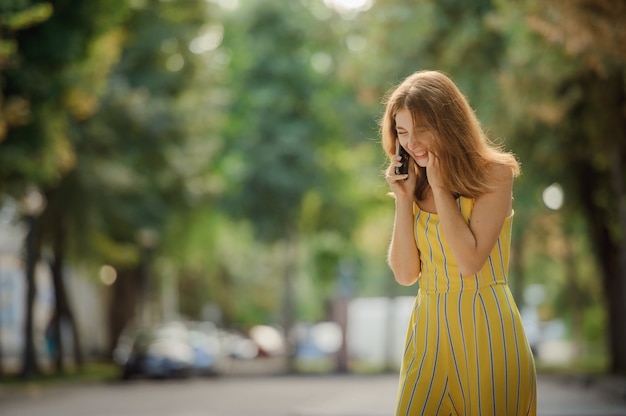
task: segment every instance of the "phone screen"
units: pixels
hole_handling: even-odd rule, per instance
[[[409,155],[406,151],[400,144],[399,140],[398,139],[397,150],[397,154],[401,156],[401,160],[402,164],[401,166],[395,168],[395,173],[398,175],[402,174],[406,174],[408,173],[409,161]]]

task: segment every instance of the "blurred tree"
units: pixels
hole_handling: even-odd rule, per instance
[[[226,34],[225,44],[232,49],[232,71],[226,85],[230,88],[231,104],[229,108],[230,117],[225,131],[225,153],[222,161],[233,188],[228,190],[229,197],[223,201],[232,212],[249,219],[256,225],[260,239],[271,241],[284,238],[292,240],[296,231],[304,197],[310,192],[325,192],[320,201],[326,209],[327,199],[334,196],[320,185],[332,183],[325,169],[323,160],[325,144],[335,138],[328,137],[327,127],[320,122],[321,115],[317,113],[315,94],[323,88],[331,88],[330,79],[314,71],[311,61],[315,52],[307,42],[306,26],[302,24],[304,10],[298,5],[283,7],[258,2],[247,11],[247,29],[231,35]],[[324,218],[327,227],[342,219],[328,213]],[[333,59],[329,56],[321,59]]]
[[[5,90],[6,82],[5,71],[20,61],[20,53],[17,38],[20,32],[28,28],[42,23],[49,19],[52,14],[52,4],[45,2],[23,1],[18,5],[14,2],[2,1],[0,5],[0,13],[2,17],[0,24],[0,143],[4,140],[11,128],[29,123],[31,112],[31,102],[20,90],[9,93]],[[4,172],[8,171],[3,163]]]
[[[196,43],[213,30],[206,0],[188,1],[182,9],[178,3],[155,1],[133,2],[130,16],[124,23],[125,40],[120,61],[109,78],[109,87],[104,95],[98,112],[92,119],[78,127],[80,155],[72,188],[75,195],[86,199],[91,217],[89,232],[79,237],[92,249],[96,257],[118,269],[118,278],[112,286],[109,307],[109,350],[113,349],[122,330],[130,324],[149,324],[159,319],[155,309],[156,283],[159,272],[152,261],[168,244],[167,225],[174,215],[183,215],[190,206],[198,203],[209,194],[202,177],[216,145],[212,143],[208,126],[213,119],[210,86],[211,81],[209,48]]]
[[[224,131],[224,150],[218,166],[228,180],[221,206],[234,217],[252,223],[259,241],[277,244],[283,248],[283,277],[284,311],[282,323],[286,333],[290,330],[295,316],[294,285],[302,259],[304,237],[325,230],[342,235],[348,235],[356,221],[354,202],[348,186],[349,171],[342,167],[352,139],[338,124],[343,119],[341,101],[348,97],[349,89],[341,90],[338,78],[334,77],[335,59],[338,49],[329,41],[328,26],[318,20],[300,2],[281,5],[265,2],[249,2],[236,17],[232,31],[225,32],[224,47],[231,51],[229,78],[224,81],[229,93],[228,119]],[[348,239],[344,239],[340,250],[347,252]],[[319,275],[318,279],[335,279],[335,272],[330,276]]]
[[[468,98],[491,138],[497,142],[504,142],[492,128],[498,119],[499,105],[498,75],[503,62],[503,52],[506,46],[505,37],[489,24],[490,17],[497,12],[496,5],[490,0],[459,1],[455,0],[440,1],[422,0],[418,1],[392,0],[375,1],[369,10],[363,12],[353,21],[350,44],[356,51],[351,75],[347,81],[353,84],[358,92],[358,99],[370,110],[369,117],[373,120],[378,120],[382,111],[380,103],[385,93],[408,75],[418,70],[435,69],[440,70],[451,76]],[[401,293],[413,294],[414,288],[393,288]],[[516,213],[514,226],[517,230],[522,224]],[[518,238],[519,234],[516,230],[513,235]],[[516,186],[516,195],[520,191]],[[521,281],[516,275],[515,281]],[[381,165],[386,162],[381,159]]]
[[[5,139],[10,129],[28,124],[30,120],[31,106],[29,101],[22,92],[8,93],[5,88],[6,82],[5,69],[19,60],[16,37],[19,31],[46,21],[52,13],[52,7],[47,3],[32,4],[32,2],[24,1],[19,6],[10,2],[0,2],[0,144]],[[24,359],[26,363],[22,371],[25,375],[39,372],[39,367],[35,358],[32,334],[32,304],[35,296],[34,277],[34,265],[39,257],[39,241],[35,228],[37,218],[31,215],[26,217],[29,229],[26,243],[27,253],[25,274],[28,294],[26,299],[27,303],[27,315],[25,329],[25,340]],[[5,177],[14,167],[5,164],[1,164],[0,179],[0,195],[11,189],[16,193],[23,192],[19,184],[8,183]],[[0,372],[4,373],[2,356],[0,353]]]
[[[498,101],[497,77],[505,44],[502,36],[488,25],[488,18],[497,10],[492,0],[475,0],[469,1],[449,0],[436,2],[429,0],[410,1],[398,0],[379,0],[357,19],[355,31],[366,40],[360,68],[361,77],[351,79],[362,87],[369,85],[375,89],[368,94],[370,102],[378,104],[384,93],[414,71],[428,69],[438,69],[451,76],[470,100],[483,123],[488,126],[497,115]]]
[[[308,109],[298,111],[310,118],[300,122],[307,135],[293,145],[303,152],[302,158],[312,156],[317,184],[303,189],[300,205],[294,212],[298,251],[294,277],[298,287],[296,313],[300,319],[316,320],[324,317],[324,299],[335,295],[337,272],[341,258],[364,256],[356,245],[369,243],[352,237],[357,228],[371,212],[368,207],[372,200],[381,199],[379,166],[375,160],[380,153],[370,144],[376,134],[375,119],[362,109],[350,82],[349,46],[345,40],[347,22],[335,15],[322,3],[315,1],[292,6],[283,11],[303,37],[291,57],[283,53],[280,58],[283,66],[294,74],[286,82],[298,75],[308,84],[294,89],[294,95],[306,96]],[[202,302],[212,301],[222,308],[224,324],[244,327],[261,322],[274,322],[281,286],[278,276],[284,275],[284,264],[276,261],[278,246],[284,246],[284,239],[259,238],[260,230],[254,236],[247,232],[253,217],[238,209],[240,199],[248,200],[252,197],[242,190],[241,174],[247,164],[252,170],[262,154],[284,151],[270,143],[266,150],[258,146],[252,150],[240,145],[245,139],[232,136],[237,124],[255,130],[249,123],[252,104],[242,104],[249,95],[272,89],[282,80],[274,75],[270,83],[247,81],[246,88],[241,88],[240,81],[249,76],[247,71],[257,60],[249,51],[261,50],[255,44],[267,38],[268,47],[282,51],[283,26],[253,38],[248,37],[251,15],[258,5],[250,2],[238,10],[222,9],[225,41],[216,52],[226,64],[216,71],[220,97],[232,106],[225,105],[221,114],[227,116],[213,123],[219,132],[224,127],[224,141],[214,140],[220,147],[213,157],[205,160],[211,171],[207,179],[220,202],[212,210],[203,205],[196,207],[193,215],[176,222],[177,242],[167,251],[175,252],[184,278],[184,297],[197,300],[181,306],[185,313],[198,317]],[[279,230],[285,227],[281,211],[275,211],[273,217],[263,215],[267,226]],[[263,105],[253,117],[263,119],[269,124],[281,115],[264,115],[271,103]],[[372,280],[381,281],[375,268],[363,268],[360,278],[367,273]],[[291,93],[288,86],[275,94]],[[266,54],[264,65],[275,57]],[[234,108],[245,108],[246,113],[241,115]],[[270,174],[257,173],[268,181]],[[294,174],[290,169],[285,175],[290,179]],[[291,100],[290,95],[275,101]],[[263,299],[258,293],[268,293]]]
[[[570,203],[566,216],[583,216],[602,274],[605,297],[607,301],[609,346],[612,372],[626,374],[626,333],[622,330],[626,317],[626,306],[623,301],[626,291],[626,203],[624,190],[626,150],[625,107],[626,109],[625,60],[621,45],[625,38],[626,7],[622,2],[592,1],[570,1],[530,2],[523,6],[502,3],[501,31],[509,34],[508,66],[500,78],[504,93],[505,107],[514,118],[526,122],[514,124],[516,143],[523,143],[527,157],[555,180],[563,184]]]
[[[104,48],[111,46],[111,31],[123,16],[125,2],[95,1],[78,5],[65,1],[31,3],[26,1],[4,9],[3,28],[9,32],[8,40],[3,42],[14,52],[2,63],[2,95],[8,103],[15,102],[22,103],[13,109],[4,107],[3,115],[4,127],[1,136],[4,140],[0,144],[0,181],[3,191],[19,195],[29,185],[33,184],[46,189],[44,193],[50,196],[63,176],[75,166],[76,152],[71,137],[72,125],[91,116],[95,110],[98,94],[111,61]],[[80,365],[82,360],[76,327],[65,293],[62,276],[63,266],[61,243],[60,228],[48,229],[45,223],[63,225],[62,210],[42,215],[41,237],[36,239],[37,244],[52,239],[55,258],[52,263],[55,292],[55,312],[54,316],[56,345],[61,347],[58,321],[65,316],[73,329],[75,361]],[[38,371],[32,346],[32,325],[26,323],[25,348],[22,375],[29,376]],[[28,292],[27,311],[32,308],[32,295],[35,291],[34,282],[28,279]],[[60,370],[62,350],[57,347],[56,368]],[[35,247],[33,252],[38,253],[40,248]],[[54,209],[54,204],[48,204],[49,208]],[[22,115],[16,119],[15,114]]]
[[[66,1],[42,2],[36,4],[26,1],[3,6],[8,18],[3,19],[2,29],[7,38],[2,40],[6,49],[13,52],[2,60],[3,121],[4,125],[1,146],[0,161],[3,190],[19,194],[25,183],[47,184],[56,181],[75,164],[76,156],[69,135],[69,122],[73,119],[84,119],[93,113],[97,102],[96,97],[102,85],[102,72],[106,73],[107,66],[104,61],[98,65],[86,63],[94,48],[105,46],[97,44],[124,12],[123,2],[110,2],[104,6],[95,1],[78,7]],[[103,19],[96,16],[108,16]]]
[[[579,0],[574,2],[551,1],[546,9],[543,4],[531,11],[528,21],[531,28],[541,34],[547,41],[560,47],[573,59],[582,61],[581,67],[573,77],[565,78],[557,93],[568,96],[578,96],[565,111],[568,122],[563,125],[562,133],[573,143],[580,143],[570,160],[570,167],[575,173],[575,195],[588,222],[591,237],[602,269],[605,292],[608,303],[609,344],[611,355],[611,372],[626,374],[626,332],[623,328],[626,321],[626,304],[622,301],[626,295],[626,154],[626,54],[623,47],[626,37],[626,3],[600,0]],[[589,158],[589,150],[593,150],[594,156]]]

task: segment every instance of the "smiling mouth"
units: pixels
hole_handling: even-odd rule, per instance
[[[426,151],[423,152],[417,153],[415,155],[416,160],[418,158],[428,157],[426,156],[428,156],[428,152]]]

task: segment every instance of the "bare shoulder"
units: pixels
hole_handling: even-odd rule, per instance
[[[492,164],[489,169],[487,177],[490,190],[476,198],[475,211],[485,213],[486,216],[492,219],[500,218],[502,219],[512,213],[512,189],[514,177],[514,173],[509,166],[500,164]]]
[[[514,178],[514,173],[510,166],[505,165],[501,164],[491,164],[489,167],[489,179],[491,184],[494,188],[498,188],[504,186],[511,186]]]

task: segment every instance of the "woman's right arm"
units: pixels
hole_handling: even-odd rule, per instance
[[[394,274],[396,280],[399,284],[407,286],[414,284],[418,280],[421,270],[420,259],[414,236],[413,217],[413,200],[406,198],[400,199],[396,197],[395,204],[395,214],[393,230],[388,255],[388,262]]]
[[[418,280],[421,270],[420,258],[414,235],[413,198],[413,191],[416,181],[415,168],[411,159],[408,175],[395,175],[395,167],[400,165],[400,156],[394,155],[391,159],[391,163],[386,173],[386,179],[395,197],[395,213],[393,229],[388,255],[388,262],[397,282],[402,285],[408,286],[413,284]]]

